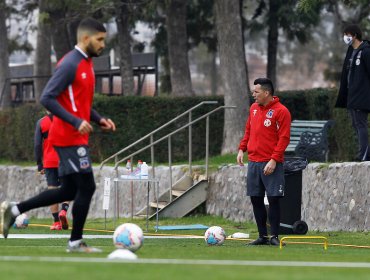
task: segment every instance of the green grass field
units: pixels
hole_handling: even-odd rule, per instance
[[[69,254],[65,252],[67,239],[0,239],[0,279],[63,279],[159,279],[163,280],[172,279],[294,279],[357,279],[369,279],[370,270],[370,249],[330,246],[330,244],[339,244],[370,245],[370,237],[369,233],[323,232],[309,232],[308,235],[328,237],[330,247],[325,251],[322,245],[306,244],[288,244],[281,250],[273,246],[251,247],[245,246],[247,241],[233,240],[226,240],[222,246],[207,246],[203,239],[171,239],[165,238],[157,239],[149,238],[145,239],[143,247],[136,252],[139,258],[139,262],[133,263],[109,261],[106,256],[115,249],[112,243],[112,239],[86,239],[87,243],[102,249],[104,253],[92,254]],[[239,232],[249,233],[253,239],[258,235],[254,224],[247,223],[236,223],[217,217],[203,216],[178,219],[160,219],[160,225],[202,224],[209,226],[214,225],[222,226],[228,234]],[[12,230],[10,234],[21,234],[50,233],[48,228],[31,226],[23,230]],[[205,230],[194,230],[190,231],[159,231],[158,234],[182,234],[203,236]],[[104,220],[89,220],[85,227],[89,229],[99,229],[104,230],[105,226]],[[113,235],[108,231],[115,229],[111,221],[107,225],[107,232],[86,230],[85,234],[102,234]],[[37,220],[31,219],[31,224],[48,224],[50,220]],[[365,263],[369,264],[366,268],[340,266],[354,266],[355,263]],[[133,222],[145,229],[145,220],[134,220]],[[148,235],[153,235],[155,222],[150,221],[150,229]],[[52,234],[69,234],[68,230]],[[128,219],[122,219],[119,223],[132,222]],[[318,265],[330,265],[334,267],[322,267]],[[283,261],[283,263],[272,263],[272,261]],[[214,260],[218,262],[212,263],[207,260]],[[6,260],[6,256],[13,257]],[[256,261],[260,263],[251,263]]]

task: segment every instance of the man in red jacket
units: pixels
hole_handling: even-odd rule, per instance
[[[259,238],[248,245],[279,245],[278,233],[280,221],[280,207],[279,198],[284,197],[284,187],[285,183],[283,166],[284,156],[284,152],[290,141],[290,135],[291,115],[287,108],[280,103],[278,97],[274,95],[274,88],[271,80],[264,78],[259,78],[254,81],[254,89],[252,94],[255,101],[250,108],[250,113],[246,123],[245,134],[239,145],[239,151],[237,157],[237,162],[242,166],[244,152],[248,151],[247,195],[250,196],[259,233]],[[267,212],[264,203],[265,192],[269,203],[269,211],[268,215],[271,227],[271,238],[268,240],[266,221],[267,223]]]
[[[34,139],[34,146],[35,156],[37,164],[39,174],[45,175],[47,183],[48,189],[52,189],[60,187],[60,179],[58,174],[59,158],[57,153],[52,145],[49,140],[49,132],[53,119],[53,115],[48,112],[48,114],[37,121]],[[61,210],[59,211],[59,204],[54,204],[50,206],[51,213],[53,217],[54,221],[53,225],[49,228],[52,230],[67,230],[69,227],[67,217],[67,213],[69,206],[69,202],[63,202],[61,206]]]
[[[84,226],[88,213],[91,200],[96,188],[93,174],[88,142],[89,135],[93,129],[89,121],[94,121],[104,130],[115,131],[115,125],[110,119],[100,116],[92,107],[94,93],[95,79],[92,57],[99,56],[105,46],[106,29],[101,23],[91,18],[87,18],[81,21],[77,29],[77,44],[74,49],[65,55],[59,62],[53,75],[46,85],[40,100],[41,104],[54,115],[53,122],[49,134],[49,139],[59,155],[59,174],[62,183],[60,188],[45,191],[34,197],[16,204],[5,200],[0,206],[0,232],[7,238],[10,227],[14,222],[15,218],[20,214],[36,208],[43,207],[56,203],[74,200],[72,212],[73,224],[70,239],[67,246],[67,252],[81,252],[88,253],[101,252],[100,249],[88,246],[82,239]]]

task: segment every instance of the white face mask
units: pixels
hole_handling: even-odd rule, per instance
[[[343,38],[344,42],[348,45],[351,45],[353,41],[353,40],[352,36],[350,36],[344,35]]]

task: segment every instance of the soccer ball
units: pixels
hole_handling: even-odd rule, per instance
[[[19,229],[23,229],[27,227],[29,223],[29,220],[26,214],[24,213],[16,217],[15,221],[13,225],[13,227]]]
[[[213,226],[209,228],[208,228],[204,235],[205,239],[205,241],[207,244],[208,245],[222,245],[226,237],[226,235],[224,229],[218,226]]]
[[[114,232],[113,237],[113,243],[117,249],[127,249],[133,252],[137,250],[142,246],[144,238],[142,229],[138,226],[135,224],[130,223],[126,223],[117,227]]]

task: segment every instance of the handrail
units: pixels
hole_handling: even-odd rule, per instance
[[[233,109],[237,106],[220,106],[208,112],[194,120],[192,120],[191,113],[193,110],[204,104],[215,104],[218,102],[212,101],[204,101],[195,106],[158,128],[153,131],[130,145],[104,160],[100,166],[101,170],[106,162],[114,158],[115,163],[114,168],[117,177],[119,176],[118,171],[119,164],[129,159],[133,162],[134,156],[150,148],[151,152],[152,170],[152,174],[155,178],[154,155],[154,146],[160,142],[164,140],[168,139],[168,150],[169,170],[170,174],[169,179],[169,198],[172,203],[172,147],[171,139],[173,135],[189,127],[189,173],[191,176],[192,172],[191,159],[192,161],[191,152],[192,152],[191,145],[192,125],[206,118],[206,153],[205,160],[206,178],[208,181],[208,177],[209,143],[209,119],[212,114],[222,109]],[[166,135],[154,141],[153,135],[160,130],[172,123],[186,114],[189,114],[188,123],[179,128],[174,130]],[[118,155],[122,154],[125,151],[138,143],[148,138],[150,136],[150,143],[144,147],[126,156],[121,159],[118,159]]]
[[[117,169],[119,164],[124,161],[138,154],[147,149],[164,140],[195,123],[205,118],[210,116],[212,114],[221,109],[229,109],[236,108],[236,106],[220,106],[215,109],[209,112],[189,123],[179,128],[168,134],[148,145],[140,149],[135,152],[116,162],[115,166],[114,167],[115,171]]]
[[[205,104],[216,104],[219,102],[215,101],[204,101],[200,103],[181,114],[171,120],[148,134],[126,147],[102,161],[100,165],[100,169],[110,160],[114,159],[114,158],[130,148],[148,138],[157,132],[161,130],[171,124],[175,121],[194,110],[199,107]]]

